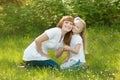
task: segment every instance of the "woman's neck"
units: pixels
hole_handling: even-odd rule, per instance
[[[66,32],[62,30],[61,29],[62,35],[63,36],[68,32]]]
[[[61,36],[59,42],[61,42],[63,38],[66,33],[66,32],[61,29]]]
[[[73,35],[76,35],[80,33],[78,33],[73,33]]]

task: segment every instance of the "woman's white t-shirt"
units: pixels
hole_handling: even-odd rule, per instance
[[[47,30],[42,34],[46,34],[49,38],[49,40],[42,42],[42,46],[41,46],[44,53],[47,54],[48,52],[48,50],[57,50],[58,48],[63,46],[63,37],[60,43],[59,41],[60,39],[62,34],[61,29],[57,27],[54,27],[56,28],[52,28]],[[27,61],[36,60],[48,60],[48,58],[41,56],[39,52],[38,54],[38,50],[37,52],[36,47],[35,41],[34,41],[25,49],[23,57],[23,60]]]
[[[81,36],[79,34],[75,34],[73,35],[72,36],[72,37],[70,45],[71,48],[75,48],[77,44],[80,44],[80,48],[78,54],[73,54],[75,53],[70,52],[70,59],[73,59],[77,61],[80,60],[80,62],[81,62],[85,63],[86,61],[85,62],[85,57],[83,48],[83,44]]]

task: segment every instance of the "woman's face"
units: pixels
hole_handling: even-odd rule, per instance
[[[69,21],[65,21],[63,22],[62,31],[63,29],[66,33],[67,32],[71,31],[73,27],[73,23]]]
[[[72,28],[72,32],[76,34],[77,34],[81,33],[83,29],[83,25],[81,21],[77,20],[75,21],[74,22],[75,26]]]

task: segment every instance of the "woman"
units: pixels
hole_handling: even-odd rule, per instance
[[[53,60],[47,55],[48,52],[47,51],[52,49],[53,50],[57,50],[55,51],[59,50],[60,46],[61,48],[64,40],[64,36],[69,37],[67,33],[71,31],[73,26],[73,17],[71,16],[65,16],[63,17],[62,18],[57,25],[57,27],[53,28],[47,30],[39,36],[25,49],[23,57],[23,60],[26,62],[27,66],[38,67],[42,68],[45,67],[55,68],[60,69],[60,67],[58,63],[57,63]]]

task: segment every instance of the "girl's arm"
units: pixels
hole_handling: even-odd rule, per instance
[[[64,50],[69,51],[75,54],[77,54],[78,53],[80,48],[80,44],[77,44],[75,48],[71,48],[70,46],[65,45],[63,48]]]
[[[70,57],[70,52],[68,51],[66,51],[67,56],[66,57],[64,61],[62,62],[64,63],[68,61]]]
[[[43,42],[49,39],[47,35],[46,34],[42,34],[42,35],[37,37],[35,40],[36,46],[36,48],[38,52],[39,53],[41,54],[39,55],[49,58],[48,55],[43,52],[41,46],[42,42]]]

